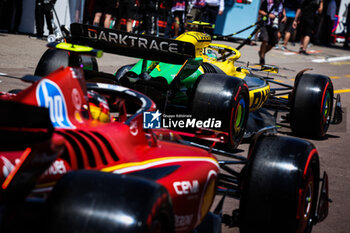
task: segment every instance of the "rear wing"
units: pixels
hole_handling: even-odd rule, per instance
[[[69,41],[71,43],[91,46],[96,49],[100,49],[106,52],[126,56],[175,64],[183,64],[187,59],[195,57],[195,46],[191,43],[177,40],[161,38],[152,36],[129,33],[122,31],[75,23],[70,26],[71,32],[71,37]]]
[[[51,123],[48,109],[30,105],[28,105],[12,101],[0,100],[0,108],[3,112],[3,114],[0,114],[0,149],[8,149],[14,147],[24,147],[41,141],[50,139],[52,135],[53,129],[52,123]]]
[[[12,101],[0,100],[0,108],[3,112],[0,116],[0,155],[5,156],[12,151],[23,151],[21,157],[3,183],[0,182],[0,202],[8,202],[17,203],[25,198],[33,188],[38,178],[44,173],[63,150],[64,146],[64,142],[63,137],[53,136],[53,127],[50,120],[48,109],[16,102]]]
[[[50,166],[58,157],[62,153],[64,149],[64,142],[63,137],[54,137],[51,139],[47,140],[34,144],[30,147],[26,148],[23,152],[18,162],[2,184],[0,188],[0,202],[18,203],[24,199],[30,192],[34,187],[37,181],[40,177]]]

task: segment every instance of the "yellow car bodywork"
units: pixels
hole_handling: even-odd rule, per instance
[[[235,66],[235,61],[241,57],[241,53],[236,49],[227,45],[212,43],[209,35],[204,33],[191,31],[183,34],[176,38],[178,40],[192,43],[195,47],[195,56],[203,58],[203,62],[206,62],[216,66],[226,74],[232,76],[240,78],[244,80],[250,73],[250,70]],[[249,111],[254,111],[262,107],[267,100],[270,92],[270,87],[265,81],[264,84],[258,87],[249,87],[249,94],[250,98],[249,103]],[[222,60],[218,60],[217,58],[209,56],[208,53],[209,50],[213,50],[222,57],[228,56]],[[270,70],[262,70],[269,72],[275,72],[275,69],[271,68]],[[204,73],[203,67],[198,68]]]

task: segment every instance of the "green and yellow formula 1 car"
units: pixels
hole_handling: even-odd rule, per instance
[[[163,114],[162,128],[168,127],[186,131],[189,127],[192,132],[196,132],[211,138],[220,138],[219,142],[223,143],[231,148],[236,148],[242,140],[248,128],[250,136],[254,131],[276,121],[268,119],[269,123],[264,122],[266,118],[259,116],[264,109],[274,110],[287,112],[285,119],[289,124],[294,135],[310,137],[324,137],[331,122],[340,123],[342,115],[339,96],[335,99],[331,79],[325,75],[300,72],[296,75],[294,86],[277,83],[272,79],[255,74],[256,69],[235,66],[235,61],[240,58],[241,54],[238,50],[226,45],[212,43],[211,38],[208,34],[197,32],[186,32],[174,40],[135,34],[81,24],[71,24],[71,37],[66,40],[73,44],[67,46],[74,50],[74,44],[87,45],[111,53],[133,57],[142,58],[137,63],[121,67],[114,75],[101,74],[101,72],[95,72],[97,65],[94,61],[81,57],[77,58],[69,55],[66,51],[49,50],[41,57],[35,74],[42,76],[50,72],[59,65],[77,65],[93,68],[92,72],[86,69],[86,78],[91,81],[95,80],[108,82],[126,86],[139,91],[147,95],[156,102],[158,108]],[[258,71],[278,72],[278,68],[273,66],[263,66]],[[153,125],[153,118],[145,127],[160,127],[160,124]],[[289,97],[281,99],[281,95]],[[275,84],[281,85],[275,89]]]

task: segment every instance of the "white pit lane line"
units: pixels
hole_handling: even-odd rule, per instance
[[[288,55],[287,56],[291,55],[295,55],[297,53],[293,52],[284,52],[284,55]]]
[[[317,63],[333,62],[341,61],[350,60],[350,56],[343,56],[341,57],[334,57],[319,59],[315,59],[311,61]]]
[[[6,76],[8,74],[2,73],[0,71],[0,76]],[[2,81],[3,80],[0,80],[0,84]]]

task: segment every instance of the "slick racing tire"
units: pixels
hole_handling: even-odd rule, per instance
[[[47,49],[40,59],[38,63],[34,74],[38,76],[42,76],[43,77],[51,73],[61,67],[61,66],[66,67],[69,65],[69,52],[62,50]],[[84,56],[79,56],[78,59],[79,59],[78,63],[82,66],[84,70],[91,70],[98,71],[98,66],[97,61],[94,57]]]
[[[234,149],[239,145],[242,140],[245,130],[248,118],[249,110],[249,93],[247,84],[242,79],[235,77],[222,74],[214,74],[202,74],[197,80],[194,86],[193,99],[191,109],[193,118],[204,120],[204,121],[210,119],[220,120],[222,124],[220,129],[213,129],[223,131],[228,133],[228,149]]]
[[[240,205],[240,233],[247,233],[266,232],[273,233],[309,233],[315,223],[315,219],[319,185],[319,160],[317,151],[312,144],[303,140],[297,138],[277,136],[260,136],[254,144],[250,145],[248,163],[244,169]]]
[[[333,105],[333,85],[329,77],[316,74],[304,74],[296,79],[294,90],[291,97],[291,106],[290,119],[291,129],[294,135],[313,138],[320,138],[325,136],[331,120]]]
[[[158,183],[145,179],[131,176],[108,173],[96,171],[88,171],[71,172],[66,175],[57,183],[48,199],[47,205],[48,221],[48,232],[55,233],[93,232],[116,233],[141,233],[145,232],[156,233],[170,233],[174,232],[174,216],[171,201],[168,193],[166,189]]]
[[[130,87],[130,81],[126,74],[135,64],[128,64],[130,65],[125,65],[119,68],[115,74],[116,79],[118,83],[119,83],[123,86],[128,87]]]
[[[17,94],[21,92],[23,90],[21,89],[13,89],[9,91],[8,92],[8,93],[15,94]]]

